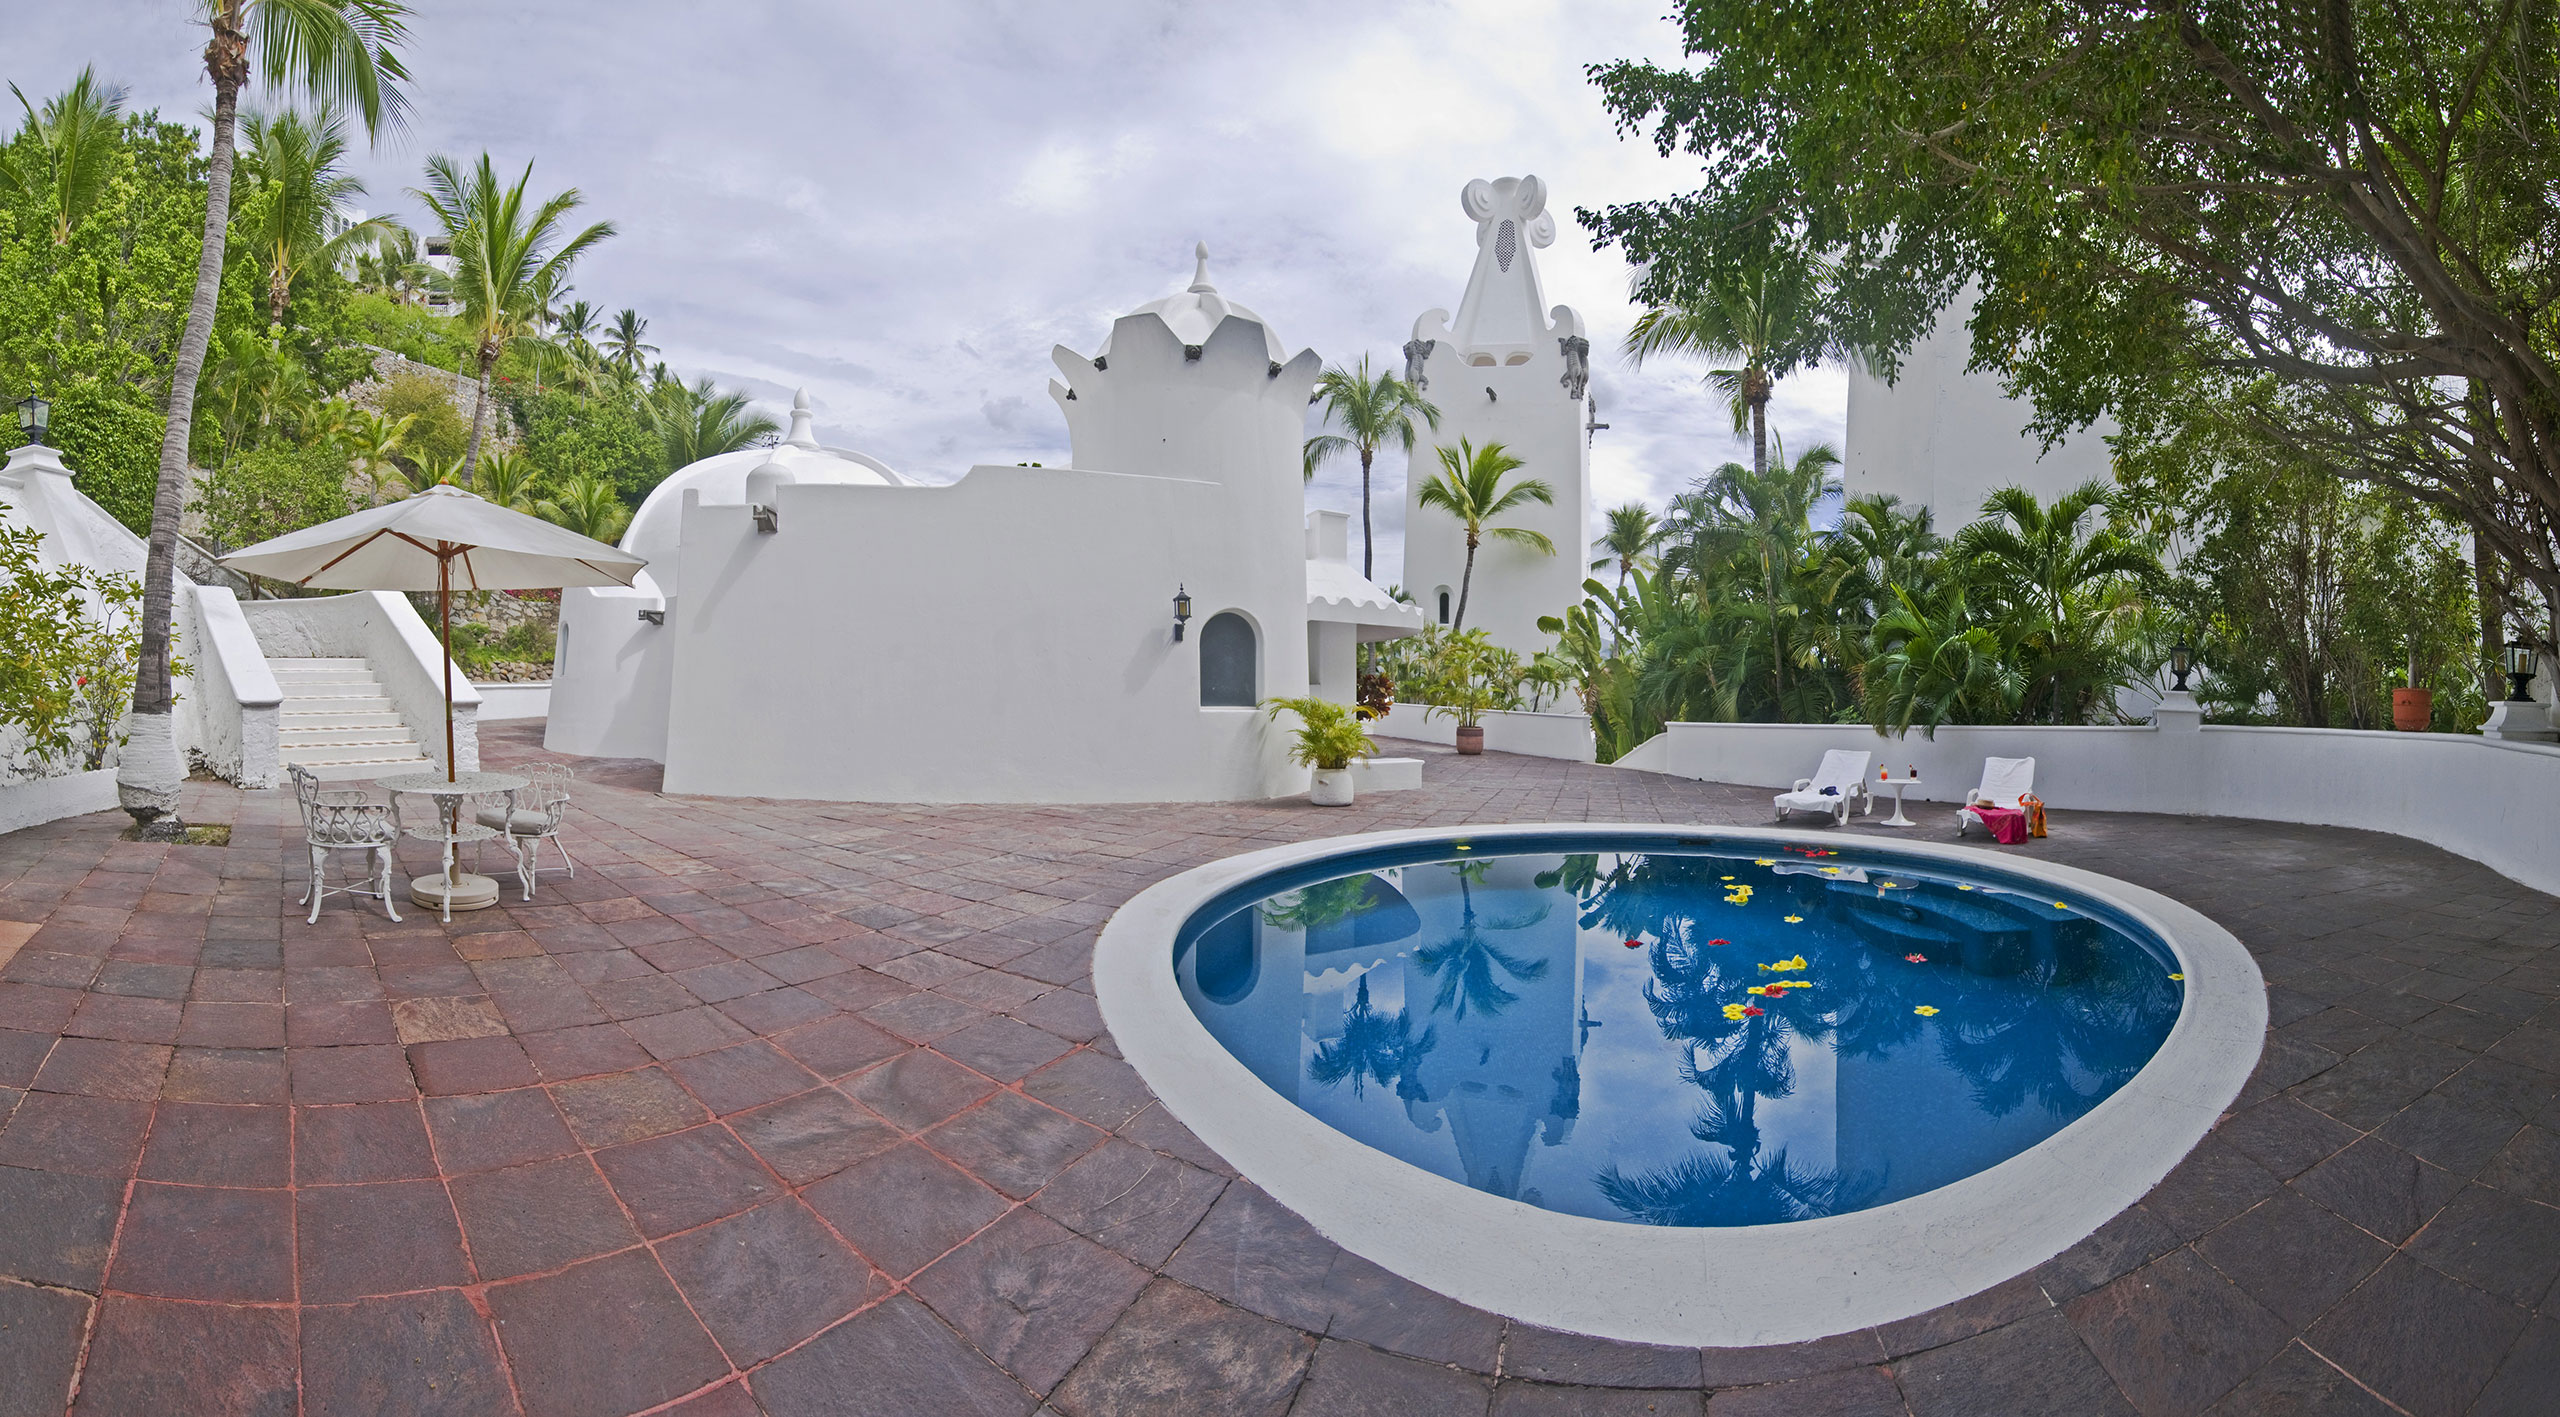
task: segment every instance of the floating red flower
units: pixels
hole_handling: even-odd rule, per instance
[[[1632,949],[1641,947],[1643,942],[1640,938],[1626,938],[1623,942],[1626,947]]]
[[[1757,1006],[1744,1006],[1743,1013],[1748,1016],[1756,1016],[1763,1015],[1765,1011],[1761,1008]]]
[[[1918,963],[1922,963],[1926,962],[1926,957],[1919,953],[1911,953],[1904,957],[1907,962]]]
[[[1719,938],[1708,941],[1709,946],[1725,946],[1730,944],[1729,940]]]

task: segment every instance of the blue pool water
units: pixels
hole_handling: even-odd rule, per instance
[[[1337,1131],[1436,1174],[1547,1209],[1605,1219],[1687,1227],[1758,1224],[1861,1210],[1943,1186],[2034,1146],[2120,1089],[2165,1041],[2184,997],[2174,956],[2157,938],[2102,906],[2020,878],[1867,854],[1731,838],[1503,840],[1476,851],[1447,842],[1344,858],[1261,879],[1209,903],[1178,934],[1174,959],[1184,996],[1209,1031],[1268,1085]]]

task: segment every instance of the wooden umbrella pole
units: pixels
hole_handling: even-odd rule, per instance
[[[449,785],[456,781],[455,737],[451,704],[453,649],[450,638],[450,557],[439,553],[439,615],[443,646],[443,677],[446,749]]]

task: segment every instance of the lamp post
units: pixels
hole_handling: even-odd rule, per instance
[[[1174,629],[1173,638],[1175,642],[1183,642],[1187,620],[1192,617],[1192,602],[1187,592],[1187,587],[1178,587],[1177,594],[1173,599],[1174,613]]]
[[[2532,679],[2536,677],[2534,652],[2531,646],[2520,638],[2508,640],[2504,648],[2505,671],[2510,683],[2509,702],[2524,702],[2530,699],[2528,687]]]
[[[44,444],[49,436],[51,402],[37,394],[31,393],[15,405],[19,429],[29,443]]]
[[[2189,690],[2188,677],[2192,671],[2192,648],[2183,636],[2172,648],[2170,663],[2173,676],[2172,689],[2182,692]]]

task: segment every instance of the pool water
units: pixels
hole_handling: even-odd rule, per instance
[[[2134,922],[2023,879],[1870,853],[1734,838],[1506,840],[1481,852],[1451,842],[1333,859],[1232,890],[1197,913],[1176,938],[1175,966],[1186,1001],[1210,1032],[1266,1084],[1339,1132],[1438,1175],[1556,1212],[1673,1227],[1753,1225],[1856,1211],[1929,1191],[2021,1153],[2089,1111],[2133,1077],[2167,1037],[2184,997],[2175,955]]]

